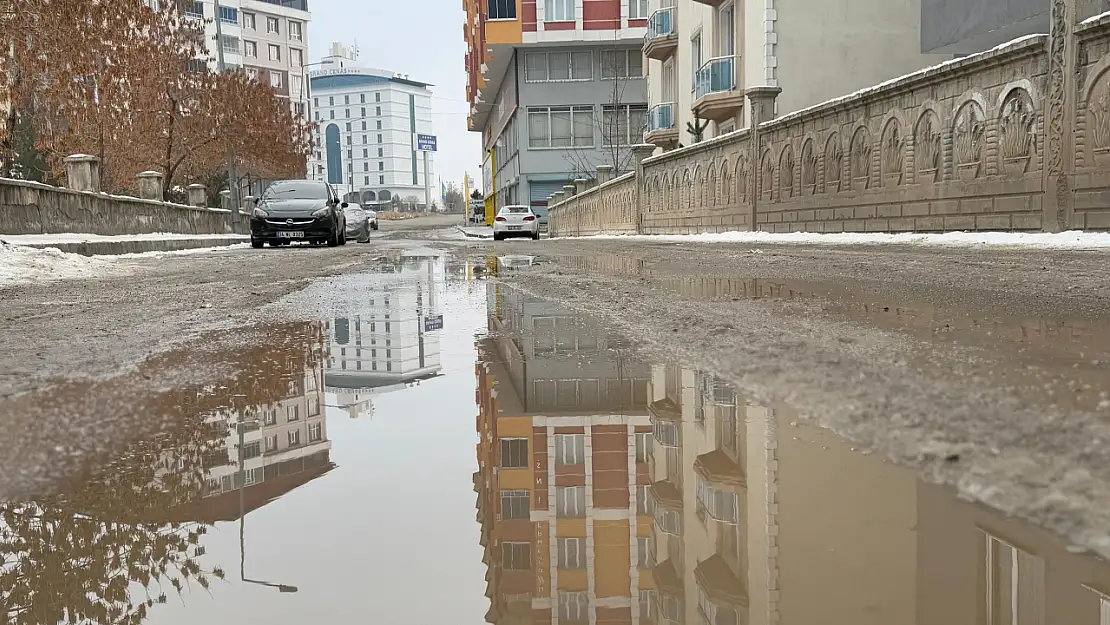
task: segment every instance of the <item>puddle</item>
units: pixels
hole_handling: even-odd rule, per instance
[[[804,426],[787,406],[762,406],[726,384],[695,370],[641,359],[630,340],[485,277],[532,266],[537,259],[454,258],[411,253],[385,256],[367,272],[330,285],[344,292],[325,305],[331,310],[309,321],[243,329],[233,355],[212,344],[177,357],[178,368],[219,366],[221,384],[181,384],[168,391],[138,391],[125,402],[111,387],[82,387],[84,403],[74,403],[77,389],[59,390],[57,407],[115,405],[129,417],[173,425],[136,433],[50,495],[0,503],[0,601],[12,623],[227,623],[260,622],[546,623],[728,625],[765,623],[1104,624],[1110,607],[1110,566],[1098,558],[1072,552],[1051,534],[964,501],[817,428]]]

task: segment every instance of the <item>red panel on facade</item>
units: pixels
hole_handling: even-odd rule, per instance
[[[583,16],[584,30],[615,30],[620,28],[621,6],[621,0],[583,0]]]
[[[629,27],[646,27],[648,24],[648,20],[644,19],[631,19],[627,22]]]
[[[545,31],[559,31],[576,30],[576,22],[545,22]]]
[[[522,32],[537,32],[537,6],[535,0],[524,0],[521,5],[522,27]]]

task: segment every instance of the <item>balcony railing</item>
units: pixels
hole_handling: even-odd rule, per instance
[[[736,74],[737,56],[724,56],[711,59],[704,63],[697,72],[695,83],[695,99],[699,99],[709,94],[732,91],[736,88]]]
[[[649,110],[647,130],[648,133],[661,130],[665,130],[674,128],[675,122],[673,113],[674,103],[669,102],[655,105]]]
[[[660,37],[666,37],[675,34],[675,7],[665,7],[656,11],[649,16],[648,23],[647,39],[649,40]]]

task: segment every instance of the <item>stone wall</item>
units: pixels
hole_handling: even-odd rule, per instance
[[[1068,19],[1071,0],[1053,0],[1053,34],[1028,37],[981,54],[954,60],[829,102],[760,123],[774,107],[777,88],[754,88],[747,93],[755,122],[752,127],[643,160],[635,172],[621,179],[621,185],[601,185],[585,203],[574,196],[552,206],[548,220],[553,234],[568,236],[600,232],[689,233],[753,230],[788,232],[1015,230],[1110,229],[1110,15],[1078,25]]]
[[[231,232],[230,210],[187,206],[158,201],[73,190],[23,181],[0,180],[0,234],[87,233],[102,235],[119,235],[163,232],[189,234],[215,234]]]

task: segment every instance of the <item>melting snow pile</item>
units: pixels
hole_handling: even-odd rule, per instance
[[[105,261],[74,254],[64,253],[54,248],[40,249],[14,245],[0,240],[0,288],[22,283],[75,278],[85,278],[97,275],[109,264]]]
[[[869,245],[902,244],[972,247],[983,246],[1020,247],[1042,249],[1110,249],[1110,233],[1071,231],[1056,233],[965,232],[931,233],[834,233],[830,234],[795,232],[791,233],[773,233],[738,231],[687,235],[595,235],[589,238],[641,239],[646,241],[677,242],[795,244],[824,245]]]

